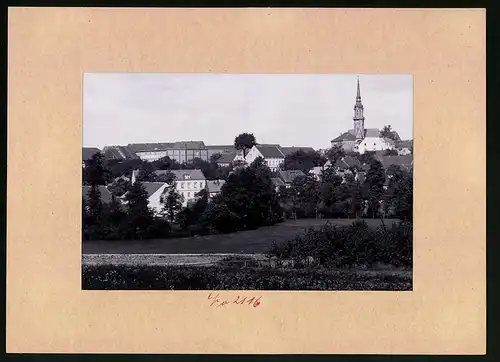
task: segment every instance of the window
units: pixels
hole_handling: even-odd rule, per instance
[[[191,196],[191,192],[190,192],[187,193],[189,198]]]
[[[181,181],[180,185],[183,190],[184,187],[184,183],[182,182]]]
[[[196,190],[197,186],[197,183],[195,183],[197,182],[193,183],[193,188],[195,188]]]
[[[374,146],[376,146],[376,143],[373,143]]]
[[[200,189],[201,188],[203,188],[203,184],[201,181],[199,184]]]

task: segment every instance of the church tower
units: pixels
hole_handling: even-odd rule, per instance
[[[360,89],[359,78],[358,76],[357,83],[357,91],[356,102],[354,108],[354,115],[353,119],[354,129],[354,135],[356,138],[356,140],[364,139],[365,130],[364,125],[364,121],[365,119],[363,115],[363,106],[361,102]]]

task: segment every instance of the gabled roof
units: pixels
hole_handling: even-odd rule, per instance
[[[380,130],[378,129],[373,129],[369,128],[371,129],[365,129],[365,137],[378,138],[380,137]]]
[[[206,149],[206,147],[203,141],[178,141],[180,142],[175,142],[172,148],[175,149]]]
[[[293,153],[298,151],[302,151],[307,153],[310,152],[315,152],[315,150],[311,147],[297,147],[294,146],[290,147],[281,147],[281,150],[282,152],[285,156]]]
[[[227,152],[235,152],[236,150],[235,146],[233,145],[206,145],[205,147],[210,150],[221,150]]]
[[[83,147],[82,150],[82,160],[85,161],[89,159],[95,154],[101,152],[100,149],[96,148],[88,147]]]
[[[281,150],[280,150],[279,146],[273,145],[257,145],[255,146],[265,159],[270,158],[283,158],[285,157]]]
[[[100,198],[102,203],[109,203],[111,202],[113,198],[111,192],[103,185],[98,186],[100,193]],[[88,200],[90,191],[91,191],[91,186],[82,186],[82,196],[87,200]]]
[[[166,183],[163,182],[142,182],[142,184],[144,187],[148,195],[148,197],[150,197],[157,191]]]
[[[204,175],[200,169],[188,169],[184,170],[174,170],[170,171],[175,175],[177,181],[190,180],[206,180],[205,176]],[[188,178],[185,177],[187,176]]]
[[[215,193],[220,192],[222,187],[225,184],[225,180],[209,180],[206,182],[207,188],[209,193]]]
[[[123,160],[133,159],[137,159],[139,158],[129,147],[125,146],[105,146],[102,151],[106,159]]]
[[[413,164],[413,157],[412,153],[407,155],[403,155],[383,156],[376,156],[376,157],[382,164],[384,168],[387,168],[392,165],[402,166],[407,167],[407,168],[412,166]]]
[[[217,163],[229,163],[233,162],[233,161],[237,154],[237,152],[232,152],[230,153],[226,153],[222,154],[220,158],[217,161]]]
[[[360,161],[355,157],[349,156],[345,156],[344,158],[343,156],[343,160],[348,166],[349,167],[360,167],[362,166]]]
[[[272,181],[275,187],[285,186],[285,183],[279,178],[271,178]]]
[[[280,170],[279,173],[279,177],[286,183],[292,183],[294,179],[300,176],[305,176],[305,174],[300,170]]]
[[[136,143],[134,144],[130,144],[128,145],[129,149],[133,151],[134,152],[141,152],[162,151],[170,149],[171,149],[174,144],[175,143]]]
[[[332,142],[352,141],[355,141],[356,139],[356,137],[350,132],[345,132],[331,141]]]

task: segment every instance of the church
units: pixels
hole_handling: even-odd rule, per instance
[[[354,107],[353,128],[342,134],[330,142],[332,147],[336,145],[340,146],[347,152],[358,152],[362,154],[368,151],[381,151],[395,148],[395,142],[391,139],[382,137],[379,129],[371,128],[365,128],[365,118],[363,115],[364,108],[361,99],[359,77],[357,83],[357,90],[356,101]],[[399,137],[396,133],[395,137]]]

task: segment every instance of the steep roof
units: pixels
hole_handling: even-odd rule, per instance
[[[175,149],[206,149],[206,147],[203,141],[177,141],[179,142],[175,142],[172,148]]]
[[[348,167],[360,167],[362,166],[360,161],[355,157],[349,156],[345,156],[342,160],[347,166]]]
[[[209,193],[213,193],[220,192],[222,187],[225,183],[225,180],[207,180],[206,184]]]
[[[129,147],[125,146],[107,146],[105,147],[104,147],[102,152],[104,153],[105,158],[110,159],[120,160],[137,159],[139,158]]]
[[[290,147],[281,147],[281,150],[282,152],[285,156],[293,153],[298,151],[309,152],[315,152],[315,150],[311,147],[297,147],[294,146]]]
[[[136,152],[142,152],[161,151],[171,149],[174,144],[174,143],[169,142],[171,143],[141,143],[129,144],[128,146],[131,151]]]
[[[227,152],[235,152],[236,150],[235,146],[233,145],[207,145],[204,147],[210,150],[221,150]]]
[[[285,186],[285,183],[279,178],[271,178],[272,181],[275,187]]]
[[[142,182],[142,184],[144,187],[148,195],[148,197],[150,197],[157,191],[166,183],[163,182]]]
[[[184,170],[173,170],[171,171],[175,176],[177,181],[178,180],[204,180],[206,179],[204,175],[200,169],[188,169]],[[188,178],[185,177],[187,176]]]
[[[283,158],[285,157],[283,153],[280,149],[279,146],[273,145],[257,145],[255,146],[265,159],[266,158]]]
[[[102,203],[110,203],[112,200],[112,195],[110,191],[103,185],[98,186],[100,193],[100,198]],[[91,186],[82,186],[82,196],[87,200],[88,200],[90,191],[91,191]]]
[[[85,161],[89,159],[95,154],[101,152],[100,149],[96,148],[88,147],[83,147],[82,150],[82,160]]]
[[[217,163],[229,163],[233,162],[233,161],[237,154],[237,152],[232,152],[230,153],[226,153],[222,154],[220,158],[217,161]]]
[[[371,129],[365,129],[365,137],[369,137],[378,138],[380,137],[380,131],[379,129],[375,129],[369,128]]]
[[[408,155],[404,155],[382,156],[376,156],[376,157],[382,164],[384,168],[388,168],[392,165],[403,166],[407,168],[412,166],[413,164],[413,156],[414,155],[410,154]]]
[[[356,137],[350,132],[345,132],[331,141],[332,142],[352,141],[355,141],[356,139]]]
[[[292,183],[294,179],[300,176],[305,176],[305,174],[300,170],[280,170],[279,173],[279,177],[286,183]]]

